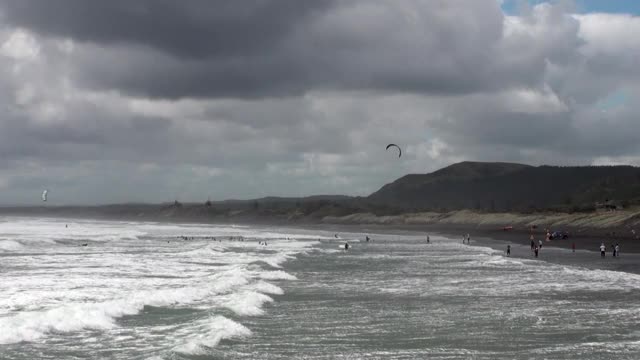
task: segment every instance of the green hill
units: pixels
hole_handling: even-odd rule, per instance
[[[461,162],[428,174],[415,174],[407,175],[383,187],[367,198],[370,202],[404,209],[443,210],[476,209],[494,211],[529,211],[545,209],[564,210],[593,210],[596,203],[623,204],[638,203],[640,199],[640,168],[629,166],[591,166],[579,167],[533,166],[510,163]]]

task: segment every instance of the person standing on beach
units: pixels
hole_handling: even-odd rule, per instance
[[[534,253],[536,258],[538,257],[539,249],[537,246],[534,248]]]
[[[538,246],[540,250],[542,248],[542,244],[543,244],[541,239],[538,240]]]
[[[535,247],[535,242],[532,234],[531,239],[531,251],[533,251]]]
[[[510,256],[511,249],[510,245],[507,245],[507,250],[506,252],[507,256]]]
[[[617,257],[621,256],[619,254],[619,250],[620,248],[618,243],[616,243],[615,248],[615,252]]]
[[[616,255],[615,245],[611,244],[612,252],[612,256],[615,257],[616,257],[617,253]]]
[[[470,236],[468,233],[466,236],[467,240],[467,244],[470,244]]]
[[[606,248],[604,244],[605,243],[601,243],[600,247],[601,257],[604,258],[605,256]]]

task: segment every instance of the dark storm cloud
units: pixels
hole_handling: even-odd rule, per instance
[[[634,17],[572,16],[558,6],[538,5],[521,16],[504,17],[495,0],[315,1],[182,1],[0,1],[0,203],[38,202],[42,187],[51,183],[57,198],[80,202],[157,201],[216,198],[246,198],[269,195],[307,195],[317,193],[367,194],[409,172],[428,172],[461,160],[512,161],[531,163],[582,164],[622,161],[640,163],[640,124],[635,116],[640,110],[640,73],[634,63],[640,55],[640,42],[627,35],[640,24]],[[404,146],[402,160],[383,148],[390,141]]]
[[[521,53],[522,40],[530,40],[524,34],[510,42],[503,42],[503,14],[495,0],[470,1],[355,1],[343,2],[321,1],[119,1],[89,2],[80,0],[14,1],[7,0],[0,3],[6,22],[35,31],[45,36],[66,37],[95,45],[81,48],[74,55],[73,75],[75,80],[84,86],[95,89],[114,89],[136,95],[164,98],[207,97],[229,97],[252,98],[299,95],[314,89],[349,89],[451,94],[498,90],[515,86],[539,86],[542,80],[537,76],[544,68],[546,59],[565,59],[562,50],[569,45],[556,36],[557,47],[531,43],[526,55]]]
[[[276,45],[298,24],[317,11],[327,8],[334,0],[299,1],[295,0],[249,0],[237,1],[215,0],[192,0],[184,1],[162,0],[142,0],[138,1],[120,0],[101,1],[63,0],[44,1],[36,0],[3,0],[1,4],[5,22],[30,29],[42,34],[73,38],[77,40],[105,44],[124,43],[152,47],[175,55],[180,58],[220,57],[251,54],[269,50]]]
[[[89,86],[106,89],[118,89],[136,94],[172,98],[194,96],[252,97],[262,93],[276,95],[302,91],[304,80],[294,78],[302,75],[295,69],[301,66],[295,54],[284,53],[285,42],[298,27],[308,21],[316,14],[326,10],[332,5],[332,0],[304,1],[293,0],[207,1],[193,0],[181,2],[169,1],[109,1],[89,2],[80,0],[30,1],[15,1],[7,0],[0,3],[5,22],[37,32],[45,36],[63,37],[104,46],[113,46],[115,51],[91,49],[89,55],[80,53],[79,62],[75,68],[78,80]]]

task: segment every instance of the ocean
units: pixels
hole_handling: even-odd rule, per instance
[[[423,234],[337,233],[322,230],[256,226],[204,225],[12,217],[0,217],[0,359],[472,359],[640,359],[640,275],[585,267],[578,264],[564,265],[531,258],[507,258],[502,251],[476,244],[463,245],[461,240],[432,235],[428,245]],[[348,251],[338,248],[347,241],[352,246]]]

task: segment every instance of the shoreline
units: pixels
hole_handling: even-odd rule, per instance
[[[506,246],[511,244],[511,257],[521,259],[538,260],[560,265],[578,266],[594,270],[608,270],[640,274],[640,240],[626,237],[606,238],[603,229],[590,229],[584,228],[577,234],[565,240],[543,241],[543,246],[537,259],[531,254],[529,232],[520,230],[504,231],[475,225],[447,224],[390,224],[386,225],[374,224],[334,224],[323,222],[309,222],[273,221],[250,221],[206,222],[195,219],[156,219],[136,217],[122,217],[70,214],[50,214],[2,214],[2,216],[31,218],[36,217],[47,218],[110,221],[144,221],[162,223],[216,225],[274,226],[296,229],[316,230],[339,233],[344,232],[355,234],[361,233],[363,239],[368,234],[425,235],[437,235],[462,241],[463,234],[471,234],[471,246],[476,245],[489,247],[502,252],[506,258]],[[615,258],[611,257],[611,244],[620,244],[620,257]],[[603,240],[608,249],[605,259],[601,259],[598,248]],[[542,231],[538,229],[534,240],[543,239]],[[572,252],[571,245],[575,241],[576,251]]]

